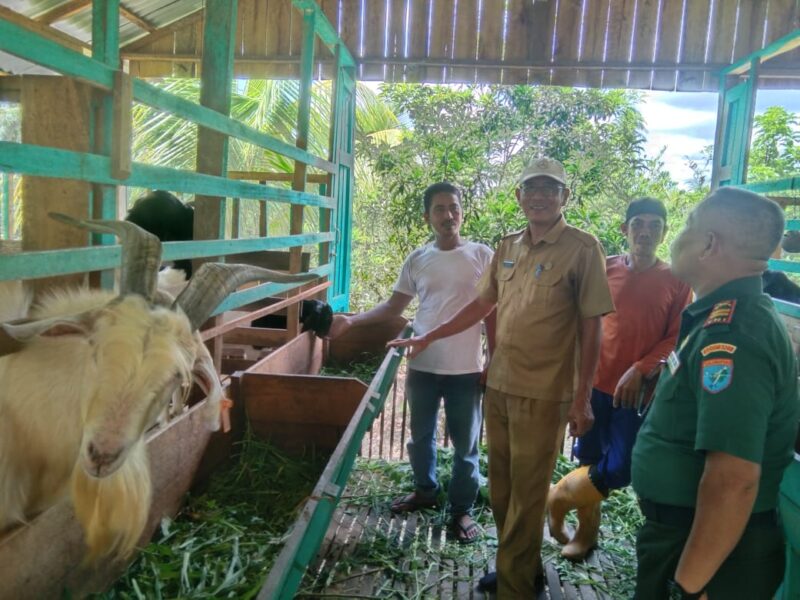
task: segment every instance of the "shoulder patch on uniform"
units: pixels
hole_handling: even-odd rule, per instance
[[[737,346],[731,344],[725,343],[713,343],[706,346],[701,349],[701,355],[706,356],[712,353],[718,352],[722,352],[732,354],[737,350]]]
[[[704,327],[708,327],[712,325],[723,324],[727,324],[731,323],[733,317],[736,304],[736,300],[726,300],[717,303],[713,306],[703,326]]]
[[[731,385],[733,377],[733,360],[726,358],[715,358],[702,361],[701,372],[702,388],[708,392],[714,394],[721,392]]]
[[[515,231],[511,232],[505,235],[500,238],[502,240],[507,240],[521,236],[525,232],[525,228],[522,229],[517,231]]]
[[[571,225],[567,224],[565,231],[572,235],[585,247],[589,248],[600,245],[598,239],[592,234]]]

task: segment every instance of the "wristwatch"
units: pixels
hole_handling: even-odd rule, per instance
[[[668,580],[669,600],[699,600],[705,592],[705,588],[704,588],[697,592],[693,593],[687,592],[679,583],[674,580]]]

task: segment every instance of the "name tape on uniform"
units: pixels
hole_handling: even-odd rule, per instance
[[[731,344],[725,343],[713,343],[708,345],[701,349],[702,356],[706,356],[712,353],[717,352],[722,352],[732,354],[737,350],[737,346]]]

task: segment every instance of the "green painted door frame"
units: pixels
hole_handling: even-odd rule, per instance
[[[757,58],[752,61],[749,71],[749,76],[743,81],[731,85],[730,78],[723,73],[720,77],[720,91],[714,152],[712,167],[712,190],[722,186],[744,184],[746,180],[750,141],[752,131],[758,78],[758,69],[760,62]]]
[[[333,179],[332,190],[336,204],[336,209],[331,222],[336,235],[333,254],[334,272],[333,284],[328,291],[328,301],[334,311],[349,311],[351,269],[352,221],[352,205],[354,189],[354,156],[355,106],[356,98],[354,73],[355,69],[339,62],[337,68],[335,91],[335,115],[333,125],[333,153],[332,162],[338,165],[338,171]]]

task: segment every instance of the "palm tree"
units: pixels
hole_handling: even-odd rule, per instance
[[[290,144],[295,144],[297,114],[299,101],[299,82],[295,80],[243,80],[233,82],[231,117]],[[136,105],[133,114],[134,142],[134,161],[192,170],[196,162],[197,125],[143,105]],[[356,150],[367,141],[392,145],[400,139],[401,124],[390,108],[367,85],[356,83]],[[230,139],[228,169],[239,171],[261,171],[291,173],[294,169],[294,160],[239,140]],[[327,158],[328,152],[332,85],[330,81],[320,81],[312,85],[311,112],[308,149],[312,154]],[[198,79],[164,79],[157,84],[166,91],[193,102],[199,102],[200,83]],[[288,228],[288,206],[270,204],[270,233],[286,232]],[[258,221],[258,203],[243,201],[239,220],[245,230],[251,230]],[[316,210],[306,210],[309,226],[316,226]],[[358,160],[355,177],[368,176]]]

